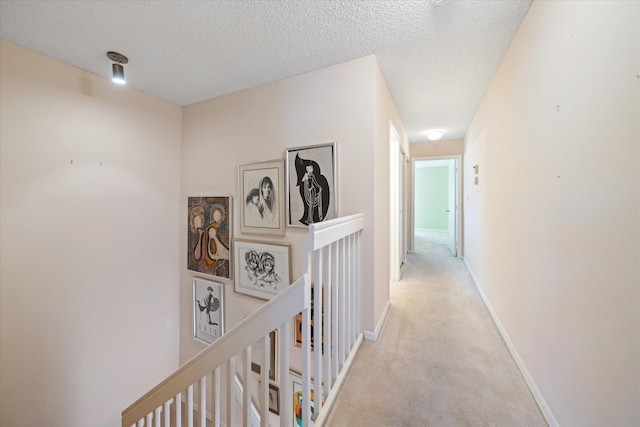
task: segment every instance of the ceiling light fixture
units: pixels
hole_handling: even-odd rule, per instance
[[[109,51],[107,54],[108,58],[115,62],[112,65],[112,82],[122,85],[126,83],[124,75],[124,69],[122,64],[128,64],[128,58],[120,53]]]
[[[432,130],[427,133],[427,138],[432,141],[438,140],[442,138],[444,134],[443,131],[439,130]]]

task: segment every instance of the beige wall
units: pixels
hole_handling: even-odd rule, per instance
[[[470,166],[465,166],[465,258],[560,426],[639,426],[640,324],[639,145],[639,2],[534,1],[477,112],[465,139],[465,165],[480,164],[479,186],[473,186]]]
[[[390,256],[389,240],[390,234],[390,142],[390,123],[398,133],[401,151],[408,155],[409,149],[405,130],[401,122],[383,76],[376,63],[375,85],[376,94],[375,113],[375,134],[373,150],[374,154],[374,168],[372,177],[374,192],[374,212],[375,245],[374,249],[375,259],[371,258],[374,273],[375,289],[373,305],[374,309],[371,326],[365,326],[366,330],[373,331],[382,319],[383,311],[389,300]]]
[[[0,349],[1,395],[0,426],[118,426],[121,411],[178,365],[178,290],[179,188],[181,108],[124,87],[115,87],[105,78],[91,74],[0,39],[0,191],[1,266],[0,271]]]
[[[464,151],[464,139],[455,139],[451,140],[431,141],[410,143],[410,152],[411,158],[444,156],[462,155]]]
[[[374,168],[378,167],[373,145],[380,120],[388,127],[390,110],[389,99],[377,102],[378,68],[375,56],[360,59],[188,106],[183,111],[182,178],[181,212],[186,212],[187,197],[195,195],[233,195],[235,207],[239,206],[237,164],[284,158],[285,148],[332,142],[337,142],[339,187],[338,200],[340,216],[361,212],[365,213],[365,230],[362,237],[362,327],[372,331],[380,314],[381,294],[388,293],[388,270],[374,276],[374,259],[384,258],[377,252],[387,250],[388,224],[385,231],[375,207],[378,202],[373,190],[378,178],[388,188],[388,171],[382,171],[387,177],[374,177]],[[186,361],[204,347],[193,340],[191,281],[196,274],[186,270],[186,251],[181,251],[181,362]],[[295,279],[301,275],[303,241],[307,229],[287,228],[285,237],[241,235],[239,231],[239,211],[235,208],[233,232],[235,238],[290,242],[292,246],[292,272]],[[233,281],[221,280],[225,285],[226,329],[231,328],[261,305],[264,301],[234,292]],[[181,247],[186,247],[187,223],[181,227]],[[384,105],[385,113],[376,111],[377,105]],[[378,233],[384,233],[381,241]]]

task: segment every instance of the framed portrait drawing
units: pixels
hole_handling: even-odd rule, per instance
[[[276,381],[278,373],[277,368],[278,364],[277,355],[277,347],[278,343],[277,336],[277,330],[273,330],[269,336],[270,355],[269,360],[269,371],[268,376],[271,381]],[[262,340],[260,340],[252,346],[251,361],[252,359],[251,367],[253,372],[260,374],[261,372],[261,367],[260,365],[264,351]]]
[[[221,197],[188,197],[188,242],[187,269],[227,279],[230,279],[230,249],[232,225],[231,196]]]
[[[280,411],[279,404],[279,388],[271,384],[269,384],[269,411],[273,412],[274,414],[279,415]]]
[[[223,335],[224,331],[224,313],[223,284],[199,278],[193,278],[192,284],[193,288],[193,317],[194,339],[206,344],[210,344]]]
[[[285,235],[284,214],[284,179],[283,164],[281,160],[274,160],[265,162],[239,165],[239,194],[241,199],[240,218],[240,232],[245,233],[264,234]]]
[[[261,242],[239,239],[233,239],[233,249],[235,272],[235,291],[262,299],[269,300],[290,285],[290,245],[286,243],[273,243]]]
[[[287,219],[287,226],[294,227],[306,227],[310,224],[320,222],[337,217],[337,175],[336,142],[326,144],[287,149],[285,153],[285,184]]]

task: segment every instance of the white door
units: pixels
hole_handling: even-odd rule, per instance
[[[457,256],[456,233],[456,218],[457,184],[456,180],[457,174],[457,163],[455,159],[448,160],[448,205],[447,209],[448,223],[448,245],[449,249],[454,256]]]

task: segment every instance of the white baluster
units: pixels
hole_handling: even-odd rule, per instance
[[[250,346],[245,348],[243,356],[244,361],[243,362],[243,427],[248,427],[249,423],[249,418],[251,407],[251,351],[252,347]]]
[[[188,386],[187,393],[187,426],[189,427],[193,427],[193,384]]]
[[[324,353],[323,354],[324,359],[323,363],[324,381],[324,394],[326,397],[329,393],[332,385],[331,370],[332,321],[332,310],[331,299],[333,283],[331,273],[331,267],[332,261],[330,247],[326,246],[322,249],[325,259],[324,268],[324,275],[326,282],[324,288],[324,298],[323,305],[324,309],[323,328],[323,347],[325,342],[327,344],[327,348],[323,348]]]
[[[227,426],[236,426],[235,421],[235,361],[235,357],[233,357],[227,361]]]
[[[206,427],[206,417],[207,413],[206,406],[206,381],[207,377],[205,376],[200,379],[200,402],[199,406],[200,424],[201,427]]]
[[[182,414],[181,416],[182,410],[182,394],[180,391],[176,396],[175,402],[176,402],[175,408],[176,418],[176,427],[181,427],[182,419]]]
[[[340,284],[340,314],[339,359],[339,370],[341,370],[345,362],[345,351],[346,347],[345,343],[346,327],[346,297],[347,299],[346,288],[347,290],[345,275],[345,265],[346,251],[344,239],[340,239],[339,243],[340,247],[340,266],[339,270]]]
[[[360,248],[361,250],[360,241],[360,231],[355,234],[356,238],[355,251],[355,268],[356,280],[355,278],[356,286],[356,334],[358,335],[360,332],[360,319],[361,301],[361,297],[360,258]]]
[[[280,385],[279,402],[278,402],[280,409],[280,427],[291,427],[293,422],[292,417],[292,411],[290,410],[292,402],[292,392],[289,375],[290,330],[291,332],[290,325],[291,321],[286,321],[279,329],[279,359],[280,364],[279,381]]]
[[[352,277],[351,281],[352,287],[352,334],[351,332],[353,346],[355,343],[357,335],[357,323],[356,314],[357,298],[356,267],[356,237],[353,233],[351,236],[350,234],[351,244],[351,265]]]
[[[321,250],[314,251],[314,273],[316,277],[314,287],[314,301],[313,322],[314,326],[313,330],[314,352],[314,370],[315,378],[313,386],[315,402],[323,402],[322,377],[322,366],[321,361],[323,346],[323,331],[322,318],[324,298],[323,289],[323,255]],[[315,405],[315,416],[322,407],[321,405]]]
[[[351,334],[352,322],[352,312],[351,308],[352,304],[351,272],[351,246],[349,237],[348,235],[345,239],[346,250],[345,248],[345,265],[346,275],[345,280],[347,297],[346,295],[346,314],[345,337],[346,341],[345,356],[348,357],[352,344]]]
[[[170,427],[170,412],[171,400],[168,401],[164,403],[164,427]]]
[[[270,340],[270,334],[268,334],[262,338],[262,346],[264,350],[262,355],[262,359],[259,361],[261,365],[260,376],[260,385],[259,389],[261,405],[260,412],[261,427],[269,427],[269,382],[270,360],[271,349]]]
[[[147,414],[146,421],[146,425],[149,427],[151,427],[153,424],[153,412],[151,412]]]
[[[212,377],[212,400],[211,404],[212,410],[212,417],[213,427],[220,427],[220,369],[219,367],[214,370]]]
[[[154,418],[155,416],[155,427],[161,427],[161,418],[162,406],[160,406],[155,409]]]
[[[306,307],[302,312],[302,395],[302,422],[303,427],[311,426],[311,404],[310,393],[311,389],[310,384],[310,363],[311,359],[310,326],[310,295],[304,299],[306,299]],[[304,278],[307,284],[310,279],[308,275]]]
[[[137,422],[138,427],[144,427],[145,423],[145,419],[143,418],[141,418],[138,422],[138,424]]]
[[[331,245],[332,263],[331,269],[332,287],[332,319],[332,330],[331,353],[331,366],[332,376],[334,380],[337,378],[338,372],[338,365],[339,343],[338,339],[339,335],[339,298],[338,300],[340,284],[338,278],[339,260],[338,243],[334,241]]]

